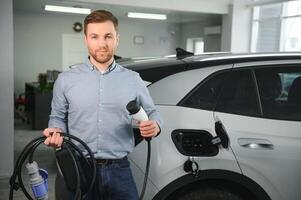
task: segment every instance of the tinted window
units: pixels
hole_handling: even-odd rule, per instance
[[[258,84],[259,91],[262,107],[264,117],[278,119],[297,120],[301,120],[301,71],[300,67],[276,67],[272,68],[266,68],[254,70]]]
[[[220,92],[221,87],[223,80],[231,73],[229,72],[223,72],[214,75],[208,78],[193,90],[189,96],[184,101],[182,105],[183,106],[194,108],[209,110],[214,110],[216,105],[217,99]]]
[[[260,113],[258,104],[258,100],[256,91],[255,82],[253,79],[252,74],[250,70],[238,70],[232,72],[230,77],[226,81],[223,85],[221,95],[218,100],[218,102],[216,110],[222,112],[238,114],[250,116],[260,116]]]

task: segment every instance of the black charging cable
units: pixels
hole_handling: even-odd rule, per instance
[[[136,99],[131,101],[126,105],[126,108],[132,117],[132,119],[136,120],[138,122],[144,121],[148,120],[148,116],[144,110],[139,104]],[[147,160],[145,173],[143,185],[139,199],[142,200],[144,196],[147,184],[148,177],[149,171],[150,162],[151,154],[151,137],[147,138],[143,138],[146,140],[148,148],[147,149]],[[140,131],[139,132],[140,134]]]
[[[151,138],[145,138],[145,139],[147,143],[147,159],[145,173],[144,180],[140,196],[140,198],[138,199],[142,200],[144,196],[147,184],[148,177],[150,164],[151,152]]]
[[[85,142],[73,135],[64,133],[60,133],[63,137],[63,143],[61,148],[67,151],[72,161],[72,165],[76,174],[75,195],[75,200],[80,200],[85,199],[87,194],[93,189],[96,176],[96,163],[92,152]],[[17,159],[13,173],[10,179],[10,185],[9,200],[13,200],[13,194],[14,190],[17,191],[20,187],[28,200],[34,200],[28,192],[25,187],[22,178],[22,168],[26,159],[28,158],[29,163],[33,163],[33,155],[36,149],[40,144],[44,142],[46,138],[44,135],[40,137],[36,138],[31,141],[26,145]],[[80,167],[77,161],[77,156],[79,156],[89,169],[90,175],[90,181],[87,188],[83,193],[81,190],[81,175],[79,171]],[[74,140],[82,145],[89,155],[89,160],[84,156],[80,148],[71,141]]]

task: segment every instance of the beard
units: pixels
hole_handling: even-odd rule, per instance
[[[98,62],[99,63],[103,64],[106,63],[111,60],[114,54],[114,51],[104,50],[106,51],[102,50],[97,50],[95,51],[90,51],[90,56],[92,56],[94,60]]]

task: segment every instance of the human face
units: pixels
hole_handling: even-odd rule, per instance
[[[89,23],[87,26],[85,40],[89,53],[92,64],[93,64],[100,67],[107,67],[113,61],[113,57],[115,53],[118,44],[119,38],[119,36],[116,31],[113,22],[109,21],[104,21],[106,22],[96,23]]]

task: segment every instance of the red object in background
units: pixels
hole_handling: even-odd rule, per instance
[[[16,107],[21,106],[19,105],[25,106],[26,100],[25,95],[23,94],[22,94],[18,95],[18,97],[16,99],[16,103],[15,101]]]

